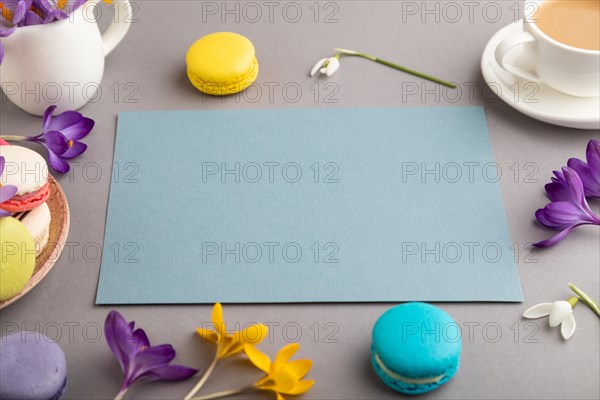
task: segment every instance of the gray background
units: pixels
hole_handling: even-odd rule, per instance
[[[519,316],[531,305],[570,297],[566,282],[573,281],[597,299],[599,295],[599,230],[595,227],[579,228],[553,250],[530,252],[522,247],[554,233],[534,223],[533,212],[547,203],[542,186],[570,156],[583,157],[587,140],[600,134],[596,131],[580,131],[543,124],[518,113],[487,91],[478,66],[484,46],[495,31],[519,18],[515,13],[520,7],[516,2],[475,3],[471,16],[466,3],[456,3],[461,11],[460,18],[442,2],[412,3],[418,14],[408,15],[400,2],[345,1],[316,4],[320,11],[316,23],[313,2],[297,2],[282,13],[287,3],[277,1],[272,20],[261,1],[262,17],[253,23],[256,14],[243,3],[227,2],[227,7],[240,10],[240,17],[203,14],[203,3],[188,1],[150,1],[137,4],[136,21],[123,43],[108,58],[100,99],[80,111],[98,122],[92,134],[85,139],[90,148],[68,174],[58,178],[70,202],[71,216],[70,245],[47,278],[27,296],[0,313],[2,334],[18,329],[39,331],[57,339],[66,353],[70,370],[67,398],[112,398],[120,385],[121,373],[98,330],[110,308],[93,306],[100,265],[96,250],[102,245],[111,169],[117,112],[127,110],[393,106],[484,105],[495,156],[503,173],[500,183],[512,238],[520,250],[516,255],[525,297],[524,304],[439,304],[463,326],[463,354],[460,372],[448,385],[422,398],[468,399],[502,399],[599,398],[599,318],[583,305],[576,307],[577,330],[571,341],[563,342],[558,329],[549,329],[545,319],[529,324]],[[370,331],[376,319],[391,304],[299,305],[225,305],[225,319],[231,324],[258,321],[272,323],[272,337],[261,348],[271,353],[297,336],[302,347],[299,356],[314,359],[315,365],[310,375],[317,383],[304,399],[381,399],[398,397],[376,378],[369,365]],[[226,99],[202,97],[186,80],[184,56],[189,44],[208,32],[230,30],[246,35],[254,42],[261,69],[257,84],[263,91]],[[178,351],[177,362],[205,369],[215,349],[195,336],[194,327],[210,322],[210,305],[186,306],[119,306],[119,311],[145,329],[154,344],[172,343]],[[308,78],[308,71],[317,60],[330,54],[335,46],[362,50],[459,83],[463,91],[455,102],[444,89],[428,85],[434,92],[426,95],[419,80],[364,60],[343,58],[341,70],[329,80]],[[229,360],[221,366],[205,388],[207,392],[244,386],[260,375],[241,361]],[[40,118],[27,115],[4,99],[1,104],[1,133],[31,135],[40,131]],[[133,386],[128,398],[181,398],[193,384],[189,381],[175,384],[156,383]],[[159,146],[186,146],[171,141],[166,131],[163,137],[148,137]],[[285,97],[282,89],[286,84],[301,87],[302,94],[296,103],[292,89]],[[419,89],[416,96],[406,96],[407,83]],[[104,5],[100,25],[106,25],[110,11]],[[303,12],[297,23],[285,21],[293,19],[296,6]],[[325,24],[325,15],[337,10],[334,20]],[[245,398],[275,398],[270,394],[254,394]],[[423,14],[425,6],[437,13]],[[157,162],[177,162],[166,158]],[[269,86],[276,88],[270,97]]]

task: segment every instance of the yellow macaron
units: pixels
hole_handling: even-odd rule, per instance
[[[186,56],[187,70],[188,77],[193,85],[202,92],[213,95],[227,95],[239,92],[250,86],[256,79],[259,69],[253,44],[247,37],[231,32],[218,32],[204,36],[195,42],[189,49]]]

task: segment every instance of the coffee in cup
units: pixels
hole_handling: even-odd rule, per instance
[[[560,92],[579,97],[600,97],[600,0],[546,0],[544,1],[527,1],[524,8],[526,18],[522,22],[522,31],[504,39],[495,50],[495,58],[500,67],[512,73],[515,77],[526,81],[545,84]],[[508,62],[506,55],[518,46],[522,48],[521,66]],[[528,70],[524,65],[532,66]]]
[[[600,0],[563,0],[559,1],[546,1],[540,4],[537,10],[533,15],[532,18],[541,31],[553,39],[566,45],[587,50],[600,50]]]

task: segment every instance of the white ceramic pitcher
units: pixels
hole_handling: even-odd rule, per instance
[[[42,115],[48,106],[57,105],[57,112],[78,109],[91,100],[97,101],[97,93],[104,71],[105,57],[117,46],[127,33],[132,19],[132,9],[128,0],[115,0],[112,5],[119,8],[106,32],[102,36],[92,11],[100,0],[90,0],[77,9],[66,19],[47,24],[18,27],[10,36],[1,39],[5,49],[5,56],[0,69],[0,86],[7,97],[17,106],[31,114]]]

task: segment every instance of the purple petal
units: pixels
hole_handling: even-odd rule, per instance
[[[17,26],[7,25],[3,24],[0,20],[0,37],[7,37],[13,33],[15,31],[16,27]]]
[[[11,185],[0,186],[0,204],[5,202],[9,200],[15,196],[18,190],[19,189],[15,186]]]
[[[47,149],[48,159],[49,163],[52,168],[58,172],[63,173],[67,173],[70,169],[70,167],[68,163],[58,155],[52,152],[51,150]]]
[[[27,11],[21,23],[23,27],[24,26],[27,26],[43,24],[43,20],[42,19],[39,15],[32,11]]]
[[[28,9],[28,4],[24,1],[19,1],[16,6],[16,7],[13,11],[12,21],[11,21],[13,25],[18,25],[24,17]]]
[[[583,190],[583,184],[580,177],[572,168],[565,167],[560,171],[553,171],[555,177],[550,178],[552,182],[546,185],[545,189],[549,198],[553,201],[566,201],[571,203],[581,205],[583,200],[582,196]]]
[[[61,121],[64,125],[68,122],[73,122],[71,125],[60,126],[61,124],[55,122],[58,117],[55,117],[49,125],[48,130],[55,130],[59,131],[69,139],[74,140],[79,140],[83,138],[89,134],[92,129],[94,125],[94,121],[88,118],[84,118],[78,113],[80,117],[77,121],[73,121],[70,117],[70,120],[66,120]]]
[[[584,188],[584,192],[586,196],[591,197],[600,197],[600,173],[593,174],[592,169],[586,163],[581,160],[574,158],[568,159],[568,166],[574,170],[575,170],[581,179]]]
[[[45,110],[43,117],[43,131],[45,132],[49,131],[48,127],[52,119],[52,116],[57,107],[56,105],[52,105]]]
[[[106,338],[107,343],[111,351],[120,364],[123,371],[127,370],[132,355],[124,351],[124,347],[120,345],[120,342],[131,336],[131,329],[121,314],[113,310],[108,315],[105,321],[104,333]]]
[[[2,43],[0,41],[0,65],[2,64],[4,56],[4,47]]]
[[[7,217],[12,216],[12,213],[6,211],[2,209],[0,209],[0,217]]]
[[[134,331],[134,327],[135,323],[133,321],[128,324],[126,329],[121,332],[121,336],[118,342],[122,352],[129,355],[128,359],[130,363],[134,363],[134,358],[140,351],[149,346],[148,340],[143,330],[141,329]],[[131,369],[131,365],[127,364],[128,370]]]
[[[84,117],[78,122],[68,127],[61,129],[61,131],[68,139],[75,140],[79,140],[83,138],[88,135],[93,128],[95,123],[92,119]]]
[[[596,176],[600,175],[600,140],[596,139],[592,139],[588,144],[586,151],[586,158],[589,166],[592,170]]]
[[[158,367],[151,370],[140,376],[139,378],[144,378],[150,380],[175,381],[178,381],[187,379],[196,374],[199,370],[179,365],[167,365],[162,367]]]
[[[71,140],[80,140],[87,136],[91,132],[94,127],[95,123],[93,119],[84,117],[80,122],[66,129],[63,129],[63,133]]]
[[[587,203],[585,199],[583,188],[583,184],[579,176],[575,171],[568,167],[563,167],[562,169],[564,176],[565,180],[571,191],[571,194],[573,199],[573,203],[581,206],[585,204],[587,207]]]
[[[61,132],[53,131],[45,133],[42,137],[42,139],[38,139],[37,141],[42,143],[50,150],[56,154],[62,156],[68,149],[69,151],[68,141],[65,137]]]
[[[54,20],[57,11],[55,7],[54,8],[54,3],[48,0],[33,0],[33,5],[40,11],[42,15],[43,23],[48,23]]]
[[[572,158],[568,160],[568,167],[574,170],[578,174],[582,181],[585,195],[589,197],[600,197],[600,140],[590,140],[586,150],[586,154],[587,164],[581,160],[576,158]]]
[[[575,205],[568,202],[552,202],[544,207],[543,212],[543,217],[538,220],[546,226],[555,229],[564,229],[570,226],[583,223],[594,223],[585,212]],[[536,217],[539,215],[536,211]]]
[[[577,199],[577,205],[586,215],[586,220],[596,224],[600,222],[600,218],[596,216],[589,206],[585,197],[584,191],[583,184],[580,178],[576,172],[572,169],[568,167],[563,167],[562,169],[567,183],[570,187],[573,193],[573,197]]]
[[[578,207],[582,210],[582,212],[588,215],[590,220],[595,221],[599,219],[590,208],[585,198],[584,190],[582,181],[576,171],[568,167],[563,167],[561,172],[555,171],[554,173],[556,177],[552,179],[552,183],[545,186],[549,197],[552,201],[564,201],[569,202]]]
[[[137,353],[132,363],[130,370],[128,372],[129,378],[128,376],[129,383],[134,381],[143,375],[156,368],[165,366],[174,359],[176,354],[175,351],[171,345],[158,345],[160,346],[151,347]]]
[[[5,166],[5,157],[1,156],[0,157],[0,177],[2,176]]]
[[[557,227],[549,221],[546,217],[546,213],[545,208],[543,209],[539,209],[535,212],[535,216],[539,223],[549,228],[556,229],[561,229],[561,227]]]
[[[545,189],[548,196],[551,201],[565,201],[572,202],[573,200],[572,194],[569,187],[566,182],[562,173],[554,170],[554,174],[558,177],[552,178],[552,182],[545,185]]]
[[[169,344],[165,344],[147,348],[136,355],[136,363],[145,368],[153,368],[156,366],[160,366],[168,363],[174,359],[176,355],[174,348]]]
[[[76,124],[82,120],[83,116],[79,112],[75,111],[66,111],[54,117],[51,121],[47,129],[48,130],[58,131],[62,131],[72,125]]]
[[[138,329],[133,332],[132,337],[135,342],[136,342],[138,351],[142,349],[142,348],[146,348],[150,346],[150,343],[148,338],[143,329]]]
[[[62,158],[67,159],[71,159],[76,157],[86,151],[87,147],[87,145],[81,142],[73,142],[71,147],[65,152],[61,155]]]
[[[540,248],[545,248],[550,247],[561,241],[570,233],[572,229],[576,227],[578,225],[574,225],[569,227],[568,227],[563,230],[554,236],[550,238],[533,244],[533,246]]]

